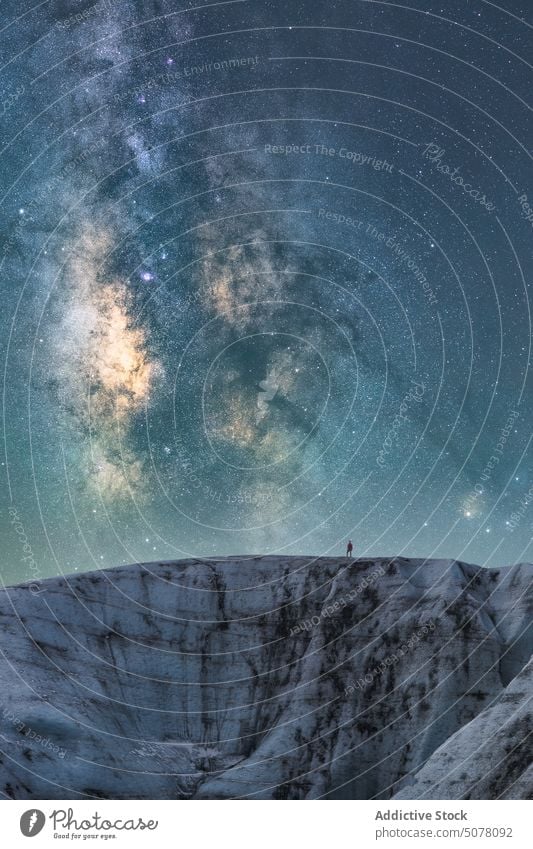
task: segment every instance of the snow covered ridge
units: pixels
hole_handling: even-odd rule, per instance
[[[494,571],[456,562],[382,558],[364,559],[263,556],[141,564],[47,580],[0,590],[0,791],[4,797],[20,799],[137,798],[407,798],[412,799],[531,798],[533,794],[532,650],[533,566],[527,563]]]

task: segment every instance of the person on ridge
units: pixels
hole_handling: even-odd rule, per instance
[[[352,557],[353,545],[351,539],[348,542],[347,547],[346,556],[351,559]]]

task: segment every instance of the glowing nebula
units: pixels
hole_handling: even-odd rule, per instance
[[[161,368],[148,353],[147,331],[135,325],[130,294],[124,283],[116,279],[107,280],[102,263],[112,244],[111,234],[86,227],[81,238],[76,244],[66,270],[66,297],[62,309],[62,329],[59,335],[58,370],[62,395],[68,414],[75,417],[82,432],[89,436],[86,459],[88,488],[97,490],[105,501],[127,498],[132,490],[139,496],[143,487],[143,461],[129,446],[130,433],[135,419],[148,401],[154,378]]]

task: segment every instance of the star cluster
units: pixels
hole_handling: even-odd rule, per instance
[[[357,553],[453,557],[488,565],[531,559],[532,521],[530,325],[532,167],[529,140],[531,68],[527,61],[532,29],[526,4],[392,2],[337,0],[333,3],[235,0],[179,9],[166,0],[7,3],[2,34],[1,219],[3,393],[6,583],[28,579],[6,507],[14,504],[43,575],[132,561],[261,552],[340,553],[351,536]]]

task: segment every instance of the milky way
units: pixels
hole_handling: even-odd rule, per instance
[[[2,346],[4,365],[4,455],[2,461],[7,582],[29,580],[7,509],[14,504],[42,576],[133,561],[260,552],[338,554],[352,536],[356,554],[454,557],[490,566],[531,559],[533,482],[531,446],[530,308],[533,187],[529,141],[532,25],[526,2],[388,2],[226,2],[180,8],[169,2],[8,2],[3,5],[1,134],[2,196]]]

